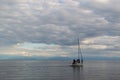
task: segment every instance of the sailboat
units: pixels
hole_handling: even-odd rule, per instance
[[[78,56],[77,60],[75,59],[74,58],[73,62],[71,66],[74,67],[82,67],[83,65],[83,57],[80,45],[79,38],[78,39]]]

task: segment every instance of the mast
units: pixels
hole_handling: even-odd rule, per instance
[[[80,59],[80,48],[79,37],[78,38],[78,59]]]
[[[83,65],[83,57],[81,49],[81,45],[80,48],[81,60],[80,60]]]
[[[78,59],[80,59],[80,61],[83,65],[83,57],[80,44],[79,40],[79,36],[78,39]]]

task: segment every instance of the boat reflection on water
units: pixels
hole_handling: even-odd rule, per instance
[[[83,67],[73,67],[73,80],[84,80]]]

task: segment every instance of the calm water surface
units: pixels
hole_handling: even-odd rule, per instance
[[[84,62],[84,66],[81,68],[74,68],[69,66],[71,62],[69,61],[11,61],[7,61],[1,60],[0,63],[0,80],[120,80],[120,61],[86,61]]]

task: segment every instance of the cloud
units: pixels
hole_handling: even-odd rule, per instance
[[[89,0],[85,0],[84,2],[83,0],[83,6],[94,11],[94,12],[102,17],[103,17],[109,22],[113,24],[115,23],[119,23],[120,21],[120,17],[119,12],[120,14],[119,6],[120,8],[119,4],[119,0],[92,0],[94,1]]]
[[[57,2],[57,0],[49,1],[20,1],[16,0],[12,2],[10,3],[12,4],[7,4],[7,2],[3,5],[10,8],[4,9],[1,12],[6,14],[2,14],[1,16],[2,18],[3,16],[1,24],[2,23],[1,27],[4,29],[4,34],[8,34],[5,36],[10,38],[9,39],[10,41],[19,42],[47,42],[44,40],[48,40],[48,44],[50,39],[51,42],[50,43],[61,44],[62,44],[65,40],[67,44],[71,44],[71,40],[66,38],[69,36],[72,36],[68,38],[71,38],[79,33],[80,33],[81,39],[85,37],[99,35],[99,33],[96,33],[96,30],[98,30],[102,28],[101,26],[103,26],[107,25],[108,22],[103,18],[95,14],[90,10],[87,10],[83,8],[79,8],[79,2],[70,0],[71,1],[64,1],[64,3],[60,4],[62,3]],[[63,35],[61,34],[65,34],[64,36],[60,36],[58,35]],[[56,40],[54,40],[52,36],[56,36],[54,39]],[[91,29],[90,30],[87,28],[91,27]],[[42,11],[41,9],[39,10],[38,8],[42,8]],[[64,31],[64,32],[62,31],[63,29]],[[7,42],[6,40],[5,44]],[[17,39],[15,40],[12,39]],[[41,5],[42,3],[42,7]],[[1,33],[3,33],[2,31]],[[89,20],[90,19],[92,20]],[[57,32],[59,33],[56,33]],[[67,43],[68,42],[70,43]]]
[[[77,40],[78,34],[82,43],[83,41],[83,45],[87,48],[86,44],[90,44],[89,51],[92,47],[92,51],[101,49],[105,51],[111,48],[111,50],[119,50],[119,41],[113,41],[115,40],[119,40],[120,32],[120,17],[119,12],[120,14],[119,5],[120,0],[68,0],[66,1],[64,0],[16,0],[6,1],[8,0],[0,0],[0,46],[2,47],[6,47],[11,49],[10,46],[16,45],[19,43],[21,44],[26,43],[39,44],[43,43],[48,45],[52,44],[62,46],[58,48],[62,49],[60,51],[70,52],[72,54],[69,50],[65,51],[64,46],[68,46],[69,47],[74,46],[77,44]],[[22,49],[22,50],[24,54],[25,49]],[[15,50],[19,51],[16,47]],[[26,52],[29,52],[28,48]],[[108,47],[111,46],[114,45],[113,47]],[[91,42],[95,42],[91,44]],[[45,53],[49,54],[48,52]],[[35,50],[32,51],[35,52]],[[110,41],[113,40],[112,42]]]
[[[39,43],[21,43],[11,46],[5,47],[1,47],[0,49],[2,53],[0,53],[0,55],[16,56],[31,57],[65,57],[69,56],[69,53],[67,52],[68,48],[64,46],[64,48],[59,45],[50,44],[48,45],[49,44]],[[64,49],[65,48],[67,49]]]
[[[83,51],[85,54],[84,55],[88,57],[88,56],[91,57],[96,57],[94,56],[99,57],[109,57],[107,58],[112,57],[119,57],[120,56],[119,52],[120,52],[119,48],[120,50],[120,43],[119,45],[120,40],[120,36],[101,36],[92,38],[87,38],[81,42],[84,44],[82,45]]]

